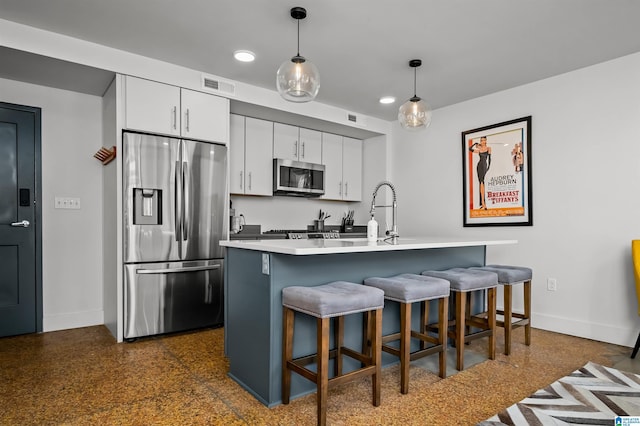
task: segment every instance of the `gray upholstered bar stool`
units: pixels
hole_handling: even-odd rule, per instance
[[[451,291],[455,293],[455,310],[454,329],[447,334],[455,340],[456,352],[456,369],[460,371],[464,370],[464,344],[469,341],[488,336],[488,359],[495,359],[496,293],[498,282],[497,274],[492,272],[466,268],[454,268],[441,271],[430,270],[422,272],[423,275],[445,279],[450,282]],[[467,315],[466,305],[467,293],[487,289],[487,301],[488,315],[483,317]],[[472,333],[470,327],[477,328],[481,330]]]
[[[477,269],[494,272],[498,275],[498,283],[503,286],[503,303],[504,309],[495,311],[500,315],[503,315],[504,321],[495,320],[497,325],[504,328],[505,338],[504,354],[508,356],[511,352],[512,332],[514,328],[525,326],[525,344],[530,346],[531,340],[531,291],[532,269],[527,267],[503,265],[488,265]],[[512,309],[512,293],[513,285],[524,283],[524,313],[514,313]],[[518,318],[514,323],[513,317]]]
[[[382,310],[384,306],[384,292],[376,288],[343,281],[339,281],[313,287],[294,286],[283,288],[282,293],[283,312],[282,403],[289,404],[292,371],[317,384],[317,425],[326,425],[326,406],[329,387],[367,376],[372,376],[373,406],[380,406]],[[315,354],[293,359],[294,316],[296,311],[316,318],[317,339],[317,348]],[[372,339],[371,348],[367,347],[359,352],[343,346],[344,316],[361,312],[371,312],[367,317],[367,333]],[[342,355],[348,356],[360,362],[361,368],[342,374]],[[333,317],[336,321],[334,328],[334,349],[330,351],[330,322]],[[334,367],[334,376],[329,378],[328,368],[330,358],[335,358]],[[304,366],[314,362],[318,365],[315,372]]]
[[[400,391],[404,394],[408,393],[409,383],[409,371],[410,361],[424,357],[439,352],[439,373],[441,378],[446,378],[446,346],[448,315],[448,304],[450,289],[449,281],[443,279],[413,274],[403,274],[392,277],[386,278],[373,277],[365,279],[363,284],[384,290],[385,299],[400,303],[400,331],[382,337],[382,350],[400,358],[401,380]],[[437,337],[428,334],[426,328],[428,321],[429,304],[430,300],[438,300],[438,322],[439,328]],[[412,330],[411,318],[412,304],[421,301],[421,319],[419,331]],[[410,349],[412,337],[420,340],[420,348],[412,353]],[[400,341],[399,347],[391,346],[386,343]],[[427,343],[433,344],[427,348]]]

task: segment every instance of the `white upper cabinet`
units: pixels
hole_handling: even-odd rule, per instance
[[[304,162],[320,164],[322,161],[322,134],[321,132],[304,128],[300,128],[299,133],[300,147],[298,160]]]
[[[174,86],[134,77],[126,76],[125,85],[125,127],[130,129],[214,142],[227,143],[229,139],[229,103],[228,99],[209,94],[181,88]]]
[[[321,132],[280,123],[274,123],[273,148],[273,158],[287,159],[297,161],[320,164],[322,160],[322,141]]]
[[[180,136],[180,88],[147,80],[126,76],[125,83],[125,96],[126,128],[176,136]]]
[[[342,152],[343,146],[343,137],[336,134],[322,133],[322,145],[323,159],[322,163],[325,167],[325,193],[322,197],[323,199],[342,200],[343,186],[342,170],[343,166]]]
[[[230,159],[230,194],[240,194],[272,196],[272,177],[273,122],[231,114],[231,124],[229,153]]]
[[[347,137],[343,137],[343,166],[342,173],[344,185],[343,199],[350,201],[362,201],[362,149],[362,140]]]
[[[229,183],[230,193],[235,194],[244,194],[244,174],[245,152],[245,117],[233,114],[230,115],[230,132],[229,155]]]
[[[325,166],[325,194],[321,197],[325,199],[351,201],[362,201],[362,141],[360,140],[327,133],[322,133],[322,162]]]
[[[186,89],[181,89],[182,132],[181,135],[192,139],[207,140],[216,142],[227,143],[229,139],[228,131],[229,107],[229,102],[226,98]]]

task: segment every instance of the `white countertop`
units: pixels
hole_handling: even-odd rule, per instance
[[[369,243],[365,238],[317,239],[295,240],[291,239],[271,240],[247,240],[221,241],[220,246],[266,252],[294,255],[313,255],[370,252],[408,250],[455,247],[478,246],[509,244],[516,244],[518,240],[466,240],[457,238],[427,237],[406,238],[400,237],[395,245],[381,239],[376,242]]]

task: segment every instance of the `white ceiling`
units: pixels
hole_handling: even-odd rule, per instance
[[[292,6],[306,7],[309,16],[300,23],[300,53],[318,66],[321,77],[321,86],[317,101],[387,120],[396,120],[398,106],[413,95],[413,72],[407,62],[414,58],[423,59],[423,66],[418,68],[417,93],[435,109],[640,51],[640,1],[630,0],[307,0],[0,0],[0,18],[48,30],[258,86],[275,89],[275,73],[280,64],[296,53],[296,21],[288,15]],[[0,77],[38,79],[19,69],[19,52],[0,48]],[[95,78],[74,90],[91,93],[91,86],[99,86],[109,75],[81,66],[76,71]],[[236,62],[231,55],[236,49],[249,49],[257,54],[256,62],[249,64]],[[384,94],[399,98],[395,105],[381,105],[377,101]],[[54,80],[62,73],[49,70],[49,78]],[[7,55],[13,55],[12,67],[7,66]],[[59,84],[74,85],[73,79]],[[99,93],[104,87],[92,89]]]

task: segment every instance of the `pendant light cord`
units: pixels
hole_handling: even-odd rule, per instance
[[[299,33],[299,29],[300,19],[297,19],[297,56],[300,56],[299,47],[299,38],[300,40]]]
[[[414,67],[414,97],[417,97],[416,81],[417,77],[417,67]]]

